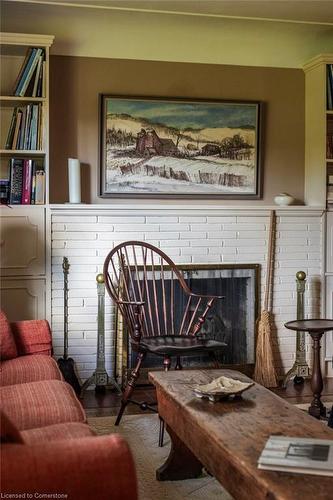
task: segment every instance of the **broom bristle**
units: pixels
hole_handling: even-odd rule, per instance
[[[262,311],[258,326],[258,332],[256,352],[256,362],[254,376],[255,381],[266,387],[278,387],[276,372],[274,366],[274,361],[272,349],[271,328],[270,315],[269,311]]]

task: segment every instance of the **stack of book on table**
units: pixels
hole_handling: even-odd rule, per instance
[[[10,158],[10,165],[9,188],[9,195],[8,204],[34,204],[39,205],[45,203],[45,172],[43,167],[39,165],[37,161],[33,159],[15,158]]]
[[[333,476],[333,440],[307,438],[276,436],[270,436],[258,460],[258,468],[267,470],[319,475],[329,476]]]

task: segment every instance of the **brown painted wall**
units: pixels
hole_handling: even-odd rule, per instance
[[[84,165],[82,170],[84,179],[83,200],[90,203],[107,203],[115,200],[98,198],[98,160],[99,156],[98,135],[99,124],[98,103],[98,93],[122,95],[160,96],[262,101],[264,105],[262,158],[264,180],[263,199],[256,201],[231,201],[221,200],[221,204],[271,204],[275,194],[286,191],[302,202],[304,195],[304,75],[302,70],[159,62],[119,60],[57,56],[52,56],[50,67],[50,187],[51,203],[60,203],[68,201],[67,174],[67,157],[78,157]]]

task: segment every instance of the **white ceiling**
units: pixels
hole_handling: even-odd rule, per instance
[[[1,31],[55,35],[55,42],[52,48],[52,54],[92,57],[237,65],[298,68],[318,53],[333,53],[333,0],[264,0],[260,1],[188,0],[121,0],[1,0]]]

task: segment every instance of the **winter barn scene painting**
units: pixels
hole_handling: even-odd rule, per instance
[[[101,96],[102,135],[101,140],[101,196],[144,196],[149,197],[160,196],[199,196],[208,198],[214,196],[225,198],[251,198],[259,196],[259,103],[196,101]]]

